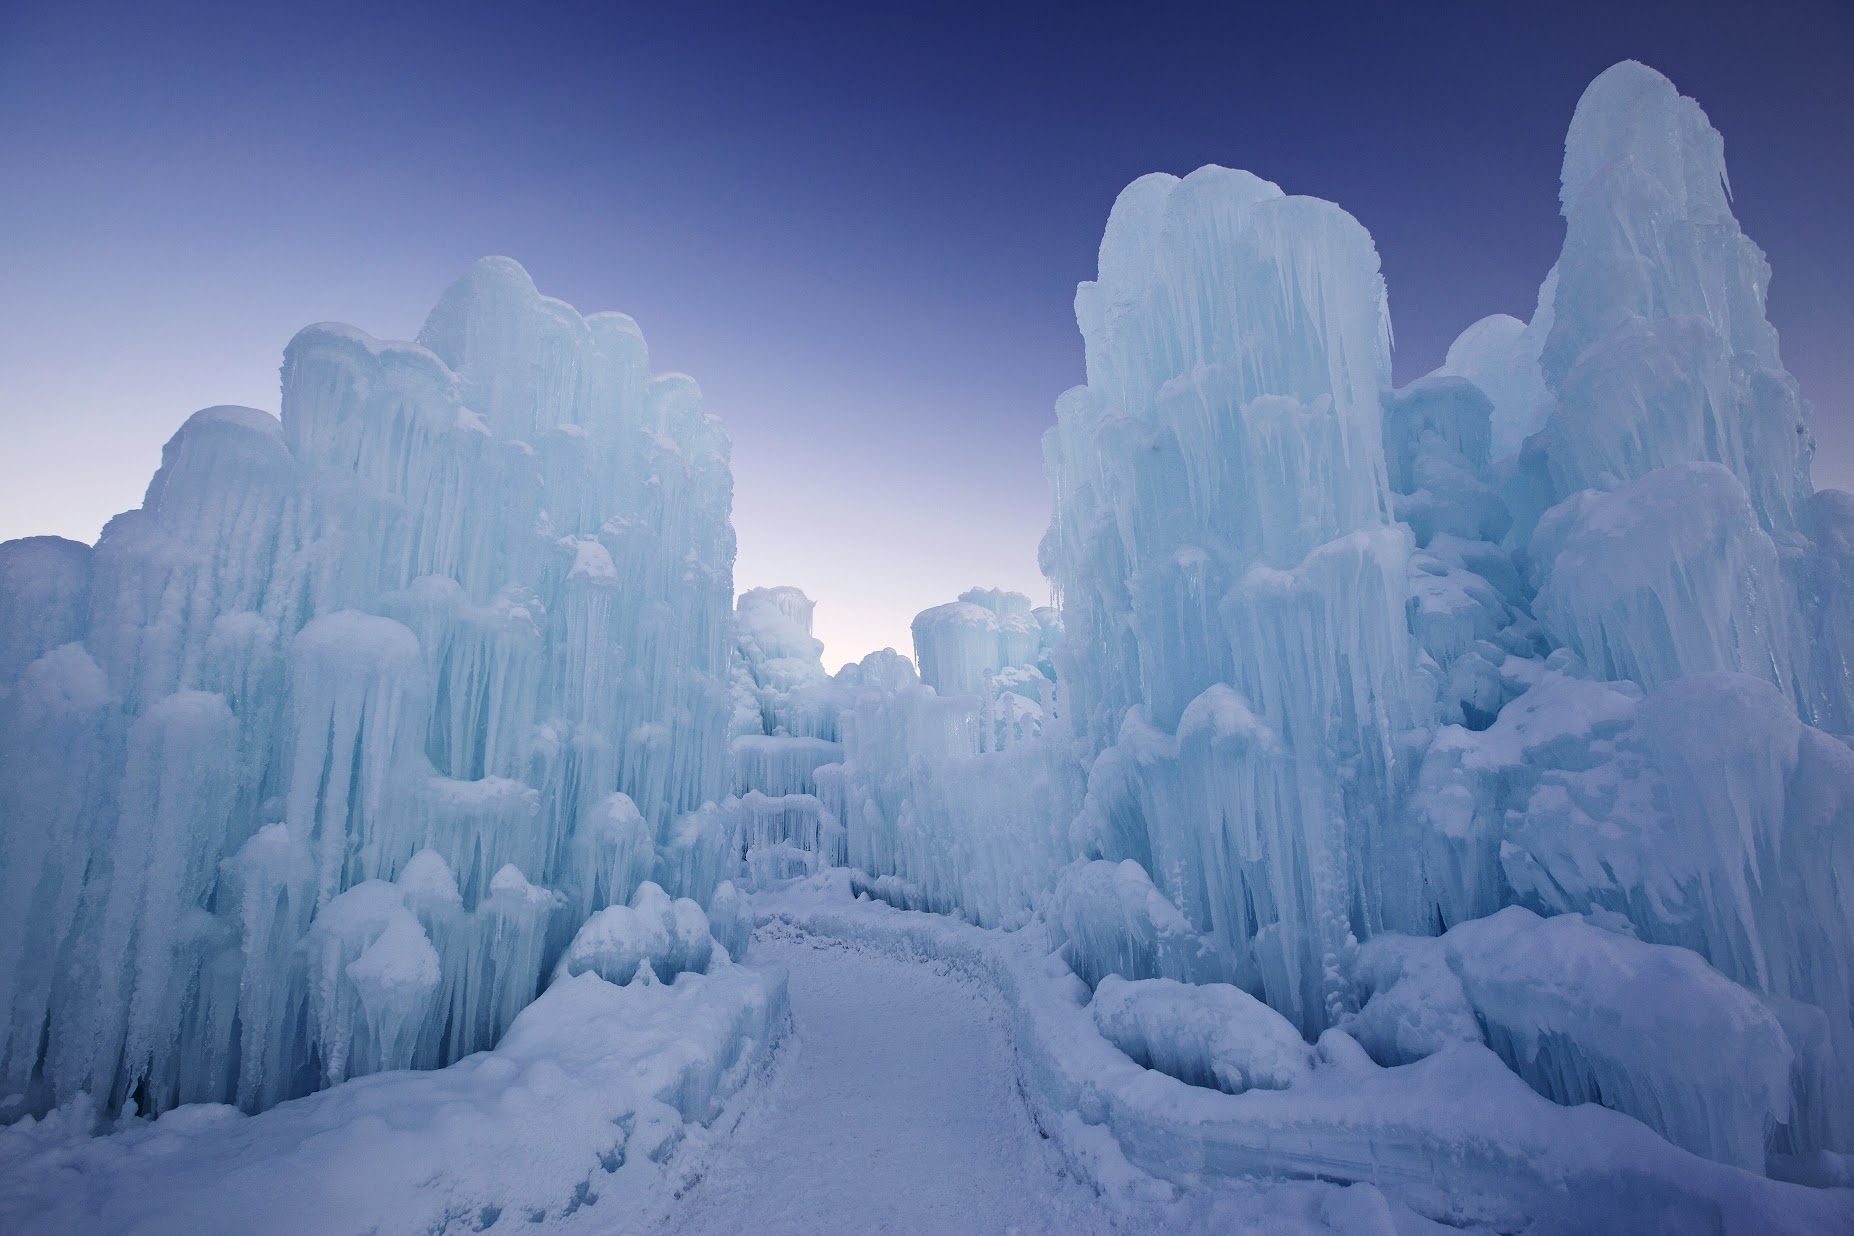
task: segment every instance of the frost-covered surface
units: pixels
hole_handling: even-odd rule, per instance
[[[1445,954],[1493,1047],[1546,1097],[1569,1104],[1599,1101],[1636,1117],[1694,1153],[1761,1172],[1767,1139],[1776,1126],[1790,1122],[1790,1080],[1795,1057],[1776,1015],[1753,993],[1725,978],[1690,950],[1638,941],[1621,918],[1561,915],[1543,919],[1520,907],[1509,907],[1492,916],[1460,925],[1442,937]]]
[[[639,887],[628,906],[611,906],[593,915],[579,929],[557,965],[556,979],[591,972],[614,984],[629,984],[648,974],[653,981],[669,982],[682,972],[704,972],[709,966],[714,944],[706,917],[696,902],[686,898],[671,899],[657,884],[647,881]]]
[[[315,1234],[500,1230],[618,1232],[657,1229],[698,1169],[712,1128],[786,1025],[785,969],[772,963],[683,974],[674,984],[634,982],[621,988],[588,973],[563,979],[525,1009],[495,1049],[431,1072],[379,1072],[249,1117],[228,1106],[188,1105],[153,1119],[102,1120],[88,1097],[0,1131],[0,1229],[34,1234]]]
[[[1163,978],[1128,981],[1110,974],[1095,989],[1089,1006],[1098,1031],[1137,1063],[1198,1087],[1209,1086],[1234,1095],[1252,1089],[1286,1089],[1309,1075],[1317,1057],[1287,1020],[1246,992],[1225,983],[1189,984]]]

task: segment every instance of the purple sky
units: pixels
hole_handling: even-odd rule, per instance
[[[1458,330],[1489,311],[1526,316],[1561,240],[1555,185],[1564,131],[1583,85],[1616,59],[1642,58],[1700,101],[1725,136],[1739,216],[1775,267],[1769,310],[1816,415],[1818,483],[1854,487],[1854,5],[1838,3],[1275,6],[927,8],[658,5],[109,5],[0,2],[0,538],[49,532],[91,540],[110,513],[136,505],[166,438],[195,407],[234,401],[274,410],[281,347],[302,324],[339,318],[386,337],[410,337],[443,287],[477,255],[507,253],[580,310],[624,309],[642,324],[657,367],[693,373],[734,435],[740,587],[793,582],[814,595],[829,665],[887,643],[907,650],[910,615],[978,583],[1045,594],[1034,557],[1048,509],[1038,444],[1056,396],[1083,376],[1071,305],[1116,192],[1138,174],[1223,162],[1341,204],[1373,231],[1389,280],[1399,382],[1433,368]]]

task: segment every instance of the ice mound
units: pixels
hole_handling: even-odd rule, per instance
[[[1519,907],[1509,907],[1488,918],[1461,925],[1444,937],[1449,962],[1494,1046],[1534,1087],[1561,1104],[1598,1101],[1641,1119],[1678,1145],[1719,1161],[1762,1172],[1768,1133],[1789,1120],[1792,1049],[1777,1018],[1755,995],[1727,979],[1690,950],[1646,943],[1573,914],[1543,919]]]
[[[1098,1030],[1136,1062],[1196,1086],[1209,1086],[1234,1095],[1254,1088],[1284,1090],[1312,1070],[1315,1054],[1286,1019],[1241,989],[1225,984],[1192,985],[1168,979],[1126,980],[1110,975],[1096,988],[1090,1008]]]
[[[1459,975],[1449,967],[1445,949],[1438,939],[1383,933],[1362,945],[1353,963],[1352,974],[1360,989],[1356,1001],[1359,1008],[1342,1022],[1342,1027],[1380,1065],[1392,1067],[1428,1058],[1454,1043],[1481,1043],[1484,1039],[1473,1006],[1469,1003]]]
[[[707,970],[713,949],[708,920],[698,904],[687,898],[672,899],[656,883],[647,881],[640,886],[628,906],[610,906],[593,915],[578,930],[556,967],[554,982],[589,972],[620,986],[642,978],[646,970],[658,980],[668,982],[684,971],[701,973]]]
[[[1556,288],[1555,268],[1542,284],[1533,318],[1527,323],[1505,314],[1493,314],[1467,327],[1451,345],[1438,374],[1463,378],[1473,383],[1490,400],[1490,455],[1495,460],[1503,460],[1518,453],[1526,439],[1538,431],[1551,407],[1539,360],[1551,328]]]

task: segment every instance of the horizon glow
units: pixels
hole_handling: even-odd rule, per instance
[[[1038,444],[1058,394],[1084,376],[1068,298],[1087,277],[1113,195],[1140,173],[1220,162],[1339,203],[1374,232],[1390,286],[1399,383],[1432,369],[1458,330],[1491,311],[1525,316],[1558,243],[1557,164],[1572,103],[1594,71],[1625,55],[1645,59],[1698,99],[1726,135],[1740,218],[1772,257],[1771,316],[1816,414],[1817,484],[1854,488],[1854,247],[1835,210],[1854,180],[1854,93],[1828,8],[1803,3],[1749,17],[1703,7],[1678,31],[1652,17],[1592,14],[1576,39],[1552,30],[1360,22],[1316,69],[1291,54],[1306,33],[1285,16],[1216,24],[1162,10],[1132,33],[1109,21],[951,18],[927,23],[845,10],[800,31],[747,11],[727,30],[661,14],[582,15],[588,29],[545,29],[490,6],[434,17],[331,12],[327,30],[223,5],[203,6],[209,22],[115,6],[19,5],[0,16],[0,224],[15,241],[0,251],[0,416],[14,449],[0,459],[0,537],[53,534],[91,542],[110,515],[137,505],[167,438],[195,408],[231,402],[277,411],[277,363],[297,328],[334,318],[384,338],[412,338],[438,293],[476,257],[504,252],[527,265],[541,290],[587,312],[617,308],[639,319],[657,369],[691,372],[734,437],[736,588],[792,583],[812,596],[829,667],[888,645],[911,656],[910,618],[976,584],[1049,597],[1035,560],[1050,505]],[[1080,66],[1105,65],[1086,98]],[[340,37],[366,14],[367,40]]]

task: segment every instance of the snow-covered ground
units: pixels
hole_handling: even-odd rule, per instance
[[[667,1230],[677,1236],[869,1233],[1071,1234],[1203,1230],[1284,1233],[1427,1231],[1431,1226],[1369,1185],[1231,1183],[1175,1194],[1149,1179],[1149,1196],[1106,1196],[1072,1172],[1057,1143],[1039,1128],[1023,1097],[1008,1008],[991,982],[941,961],[905,960],[837,938],[811,935],[775,918],[755,936],[753,961],[777,960],[788,969],[792,1023],[767,1077],[740,1098],[738,1124],[705,1146],[706,1163],[686,1166],[700,1177],[682,1196]]]
[[[755,959],[774,958],[787,964],[793,1025],[765,1087],[684,1200],[686,1207],[671,1230],[689,1236],[740,1232],[745,1215],[759,1232],[814,1234],[918,1231],[1073,1232],[1100,1229],[1104,1216],[1094,1190],[1074,1178],[1036,1127],[1017,1090],[1015,1058],[996,993],[939,965],[902,962],[774,925],[755,942]]]

